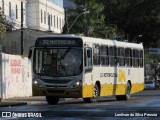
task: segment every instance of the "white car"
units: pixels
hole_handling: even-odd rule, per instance
[[[156,86],[155,81],[151,80],[147,80],[146,82],[145,80],[145,89],[156,89]]]

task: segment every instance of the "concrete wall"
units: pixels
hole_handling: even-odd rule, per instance
[[[2,92],[2,99],[4,99],[16,97],[23,97],[32,96],[32,83],[31,68],[31,64],[30,60],[27,59],[29,58],[22,58],[21,56],[11,55],[3,53],[2,54]]]
[[[13,31],[7,31],[5,39],[3,42],[2,48],[3,47],[2,51],[9,54],[20,54],[21,52],[20,53],[21,47],[21,39],[20,34],[21,36],[21,32],[20,30],[17,30]],[[34,43],[37,38],[38,37],[44,35],[50,35],[54,33],[49,32],[45,32],[41,31],[28,29],[24,29],[23,31],[24,47],[24,54],[25,56],[28,55],[29,48],[34,45]]]

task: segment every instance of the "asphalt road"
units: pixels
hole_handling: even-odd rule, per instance
[[[107,120],[105,119],[113,120],[111,119],[118,120],[123,120],[127,119],[132,120],[159,120],[160,118],[160,90],[145,90],[143,91],[138,93],[131,96],[131,100],[127,101],[118,101],[113,97],[106,97],[100,98],[99,102],[90,104],[88,103],[84,103],[82,99],[69,100],[65,101],[61,101],[56,105],[48,105],[47,103],[37,104],[33,104],[24,106],[6,107],[0,109],[0,111],[5,112],[9,112],[7,113],[3,113],[3,117],[7,114],[13,116],[9,118],[7,117],[0,118],[0,119],[4,120],[8,119],[17,120],[17,119],[22,120],[29,120],[27,119],[36,120],[34,119],[40,120],[38,119],[47,120],[54,120],[52,119],[59,120]]]

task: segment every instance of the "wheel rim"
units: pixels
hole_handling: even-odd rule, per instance
[[[96,87],[95,86],[93,93],[93,97],[94,99],[97,98],[98,94],[98,91]]]
[[[127,88],[127,96],[129,99],[130,95],[130,85],[128,85]]]

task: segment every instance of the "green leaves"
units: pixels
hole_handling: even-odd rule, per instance
[[[107,24],[116,24],[118,28],[119,29],[123,29],[124,33],[129,35],[129,41],[132,42],[134,37],[138,35],[143,35],[143,37],[141,38],[136,39],[136,41],[140,40],[141,41],[144,43],[145,47],[153,46],[156,47],[160,46],[160,2],[159,0],[115,0],[107,0],[109,2],[104,2],[105,0],[100,0],[101,2],[105,4],[105,15]]]
[[[3,41],[5,36],[6,30],[6,20],[4,15],[1,11],[0,14],[0,43],[1,45]]]
[[[69,33],[78,34],[76,33],[83,34],[86,36],[96,37],[112,39],[122,39],[122,37],[120,37],[120,31],[115,24],[111,24],[107,25],[105,20],[104,9],[105,8],[104,4],[101,3],[96,0],[86,0],[86,4],[85,1],[85,0],[80,1],[78,0],[72,0],[76,2],[78,6],[77,7],[74,11],[69,13],[70,14],[68,20],[69,25],[67,26],[71,26],[75,19],[77,19],[76,21],[70,30]],[[82,13],[84,9],[87,11],[89,11],[89,14],[85,14],[80,16],[77,15],[83,14]],[[85,7],[78,7],[80,6],[84,5],[83,6]],[[79,17],[78,19],[76,18]]]

